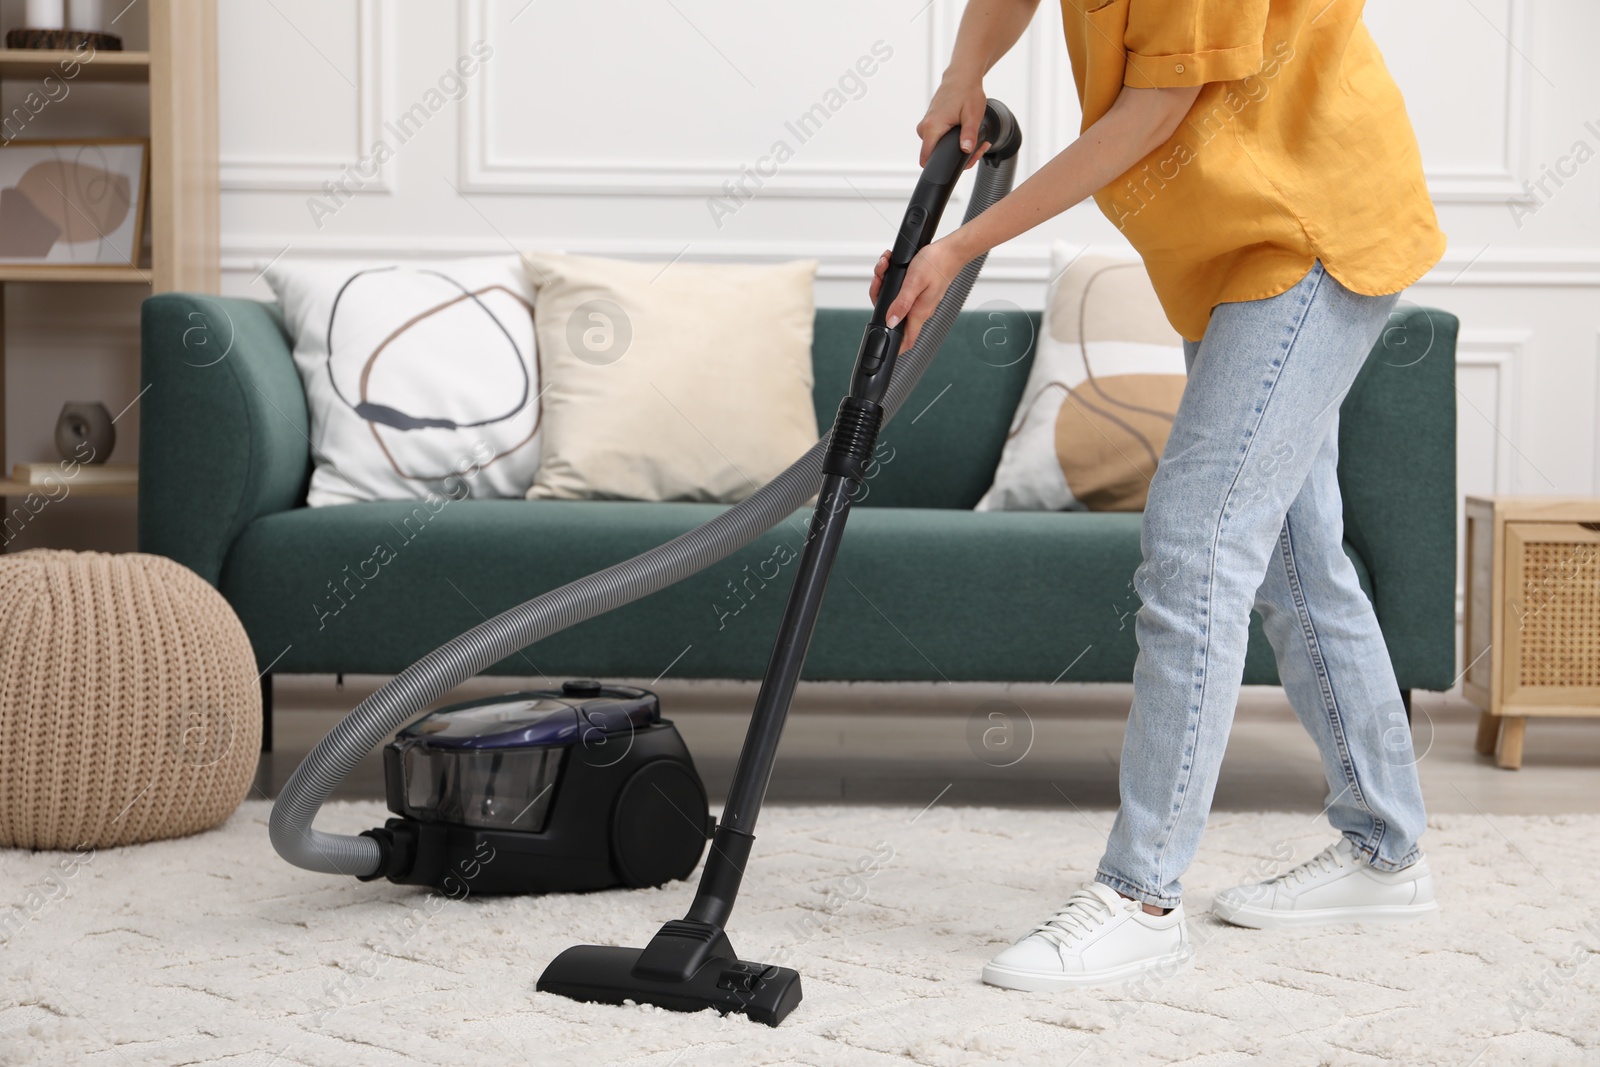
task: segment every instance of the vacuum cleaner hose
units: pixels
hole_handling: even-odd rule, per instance
[[[312,821],[332,791],[369,752],[459,683],[539,640],[676,583],[729,556],[792,514],[817,492],[827,440],[823,439],[764,487],[710,521],[640,555],[530,599],[456,637],[416,662],[356,706],[307,756],[283,787],[270,816],[270,837],[275,850],[286,861],[308,870],[362,877],[377,873],[383,860],[380,843],[374,838],[316,831]],[[979,256],[959,272],[909,351],[900,355],[884,400],[885,420],[893,417],[920,379],[956,319],[986,258]],[[981,163],[965,219],[970,220],[1010,192],[1016,166],[1014,120],[1001,108],[1001,124],[1006,133]]]

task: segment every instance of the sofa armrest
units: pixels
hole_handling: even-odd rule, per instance
[[[217,585],[225,556],[244,527],[259,516],[292,508],[304,500],[310,467],[309,423],[304,394],[278,308],[255,300],[175,293],[153,296],[142,305],[141,416],[138,540],[140,551],[171,557]]]
[[[1455,600],[1457,555],[1455,350],[1459,323],[1453,314],[1404,304],[1396,310],[1341,408],[1339,477],[1344,507],[1345,538],[1370,569],[1376,613],[1382,626],[1401,687],[1445,690],[1453,685],[1455,669]]]

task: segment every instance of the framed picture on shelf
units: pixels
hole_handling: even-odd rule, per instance
[[[43,267],[137,267],[142,245],[149,170],[149,139],[129,139],[15,140],[0,146],[0,266],[23,265]]]

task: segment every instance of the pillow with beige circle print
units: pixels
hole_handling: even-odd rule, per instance
[[[1169,324],[1141,262],[1084,255],[1057,241],[1052,249],[1052,283],[1045,302],[1040,343],[991,486],[974,510],[1052,510],[1141,511],[1186,381],[1181,338]]]
[[[518,256],[510,254],[458,259],[418,259],[388,262],[318,261],[284,258],[270,265],[263,274],[277,296],[294,343],[293,358],[305,390],[313,468],[306,500],[312,508],[366,501],[522,498],[540,461],[542,411],[533,318],[533,294]]]

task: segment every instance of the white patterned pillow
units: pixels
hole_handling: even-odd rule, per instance
[[[453,260],[388,263],[279,262],[266,272],[294,339],[294,359],[304,385],[310,417],[314,468],[307,502],[312,506],[376,500],[423,498],[432,493],[455,498],[520,498],[531,484],[540,459],[540,393],[533,318],[533,295],[518,255]]]

